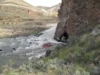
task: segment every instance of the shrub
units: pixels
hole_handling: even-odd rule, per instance
[[[45,25],[45,22],[41,21],[36,21],[35,24],[38,25]]]

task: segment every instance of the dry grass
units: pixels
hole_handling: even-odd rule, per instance
[[[22,24],[14,25],[6,25],[8,24],[2,25],[0,27],[0,37],[9,37],[22,36],[26,36],[31,34],[35,34],[46,29],[45,25],[40,26],[42,25],[35,25],[33,21],[33,24],[29,22],[30,23],[26,22],[28,23],[22,22]]]
[[[3,0],[5,1],[0,1],[0,37],[8,37],[21,36],[19,35],[25,36],[23,35],[27,36],[25,35],[35,34],[45,29],[46,29],[45,24],[54,22],[58,22],[54,19],[54,16],[52,19],[52,15],[54,14],[50,14],[49,18],[48,16],[43,16],[43,12],[42,14],[41,11],[37,9],[37,7],[32,6],[21,0],[15,0],[17,1],[11,0]],[[4,5],[7,4],[9,5]]]

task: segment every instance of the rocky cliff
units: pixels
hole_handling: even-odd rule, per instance
[[[56,30],[56,32],[54,37],[56,40],[60,40],[59,39],[63,34],[65,32],[69,35],[80,35],[89,31],[96,25],[100,24],[100,0],[62,0],[62,4],[61,4],[59,12],[58,10],[59,21],[58,26]]]

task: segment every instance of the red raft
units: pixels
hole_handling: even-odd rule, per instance
[[[52,46],[52,44],[50,43],[46,43],[42,45],[43,48],[47,48]]]

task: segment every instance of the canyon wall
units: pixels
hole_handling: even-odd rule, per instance
[[[87,32],[91,30],[91,28],[95,26],[96,25],[100,24],[100,0],[62,0],[62,4],[61,4],[59,12],[58,10],[59,15],[58,13],[59,18],[59,22],[55,33],[54,39],[59,40],[59,39],[65,31],[68,35],[80,35]]]

